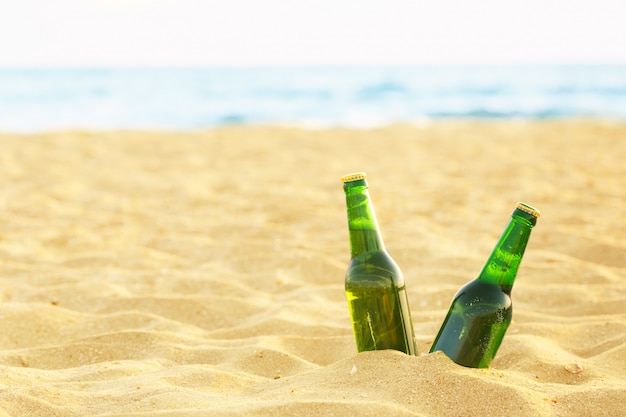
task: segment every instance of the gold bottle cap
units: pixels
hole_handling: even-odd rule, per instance
[[[540,211],[522,202],[518,202],[516,208],[534,216],[537,218],[539,218],[541,214]]]
[[[365,179],[366,177],[366,173],[364,172],[355,172],[357,173],[353,173],[345,175],[341,178],[341,179],[343,183],[348,182],[350,182]]]

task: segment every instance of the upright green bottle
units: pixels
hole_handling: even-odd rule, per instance
[[[346,199],[351,251],[351,258],[345,277],[345,287],[358,352],[376,350],[393,349],[413,355],[417,354],[414,333],[403,276],[398,266],[387,252],[384,246],[368,191],[365,173],[360,172],[342,177]]]
[[[495,356],[511,320],[512,310],[511,291],[533,227],[540,215],[539,211],[523,203],[518,203],[508,224],[479,276],[458,290],[446,317],[429,352],[442,351],[455,362],[464,366],[478,368],[487,368]]]

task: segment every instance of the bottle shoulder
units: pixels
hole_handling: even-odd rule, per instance
[[[455,303],[461,303],[470,306],[480,304],[486,304],[497,305],[503,308],[507,308],[511,306],[512,302],[509,294],[502,290],[500,286],[496,284],[482,282],[478,280],[473,280],[462,287],[456,294],[454,300]]]
[[[399,288],[404,287],[404,278],[401,270],[397,264],[389,254],[385,251],[376,251],[374,252],[367,252],[351,258],[346,273],[346,286],[354,285],[358,286],[362,285],[367,286],[384,286],[382,287],[394,286]]]

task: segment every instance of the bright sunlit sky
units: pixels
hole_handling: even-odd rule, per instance
[[[528,63],[626,63],[626,2],[622,0],[529,0],[519,1],[497,0],[152,0],[0,0],[0,67],[175,66],[336,65],[493,64]]]

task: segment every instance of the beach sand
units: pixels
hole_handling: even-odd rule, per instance
[[[55,132],[28,135],[0,134],[0,416],[564,416],[624,416],[626,393],[626,125],[607,121],[495,122],[458,121],[363,130],[274,127],[227,127],[198,132]],[[387,249],[404,271],[420,356],[409,356],[393,351],[356,353],[343,285],[350,252],[341,175],[365,170]],[[455,291],[478,274],[519,200],[543,211],[531,238],[513,290],[513,322],[490,369],[469,369],[454,364],[441,353],[427,354]]]

